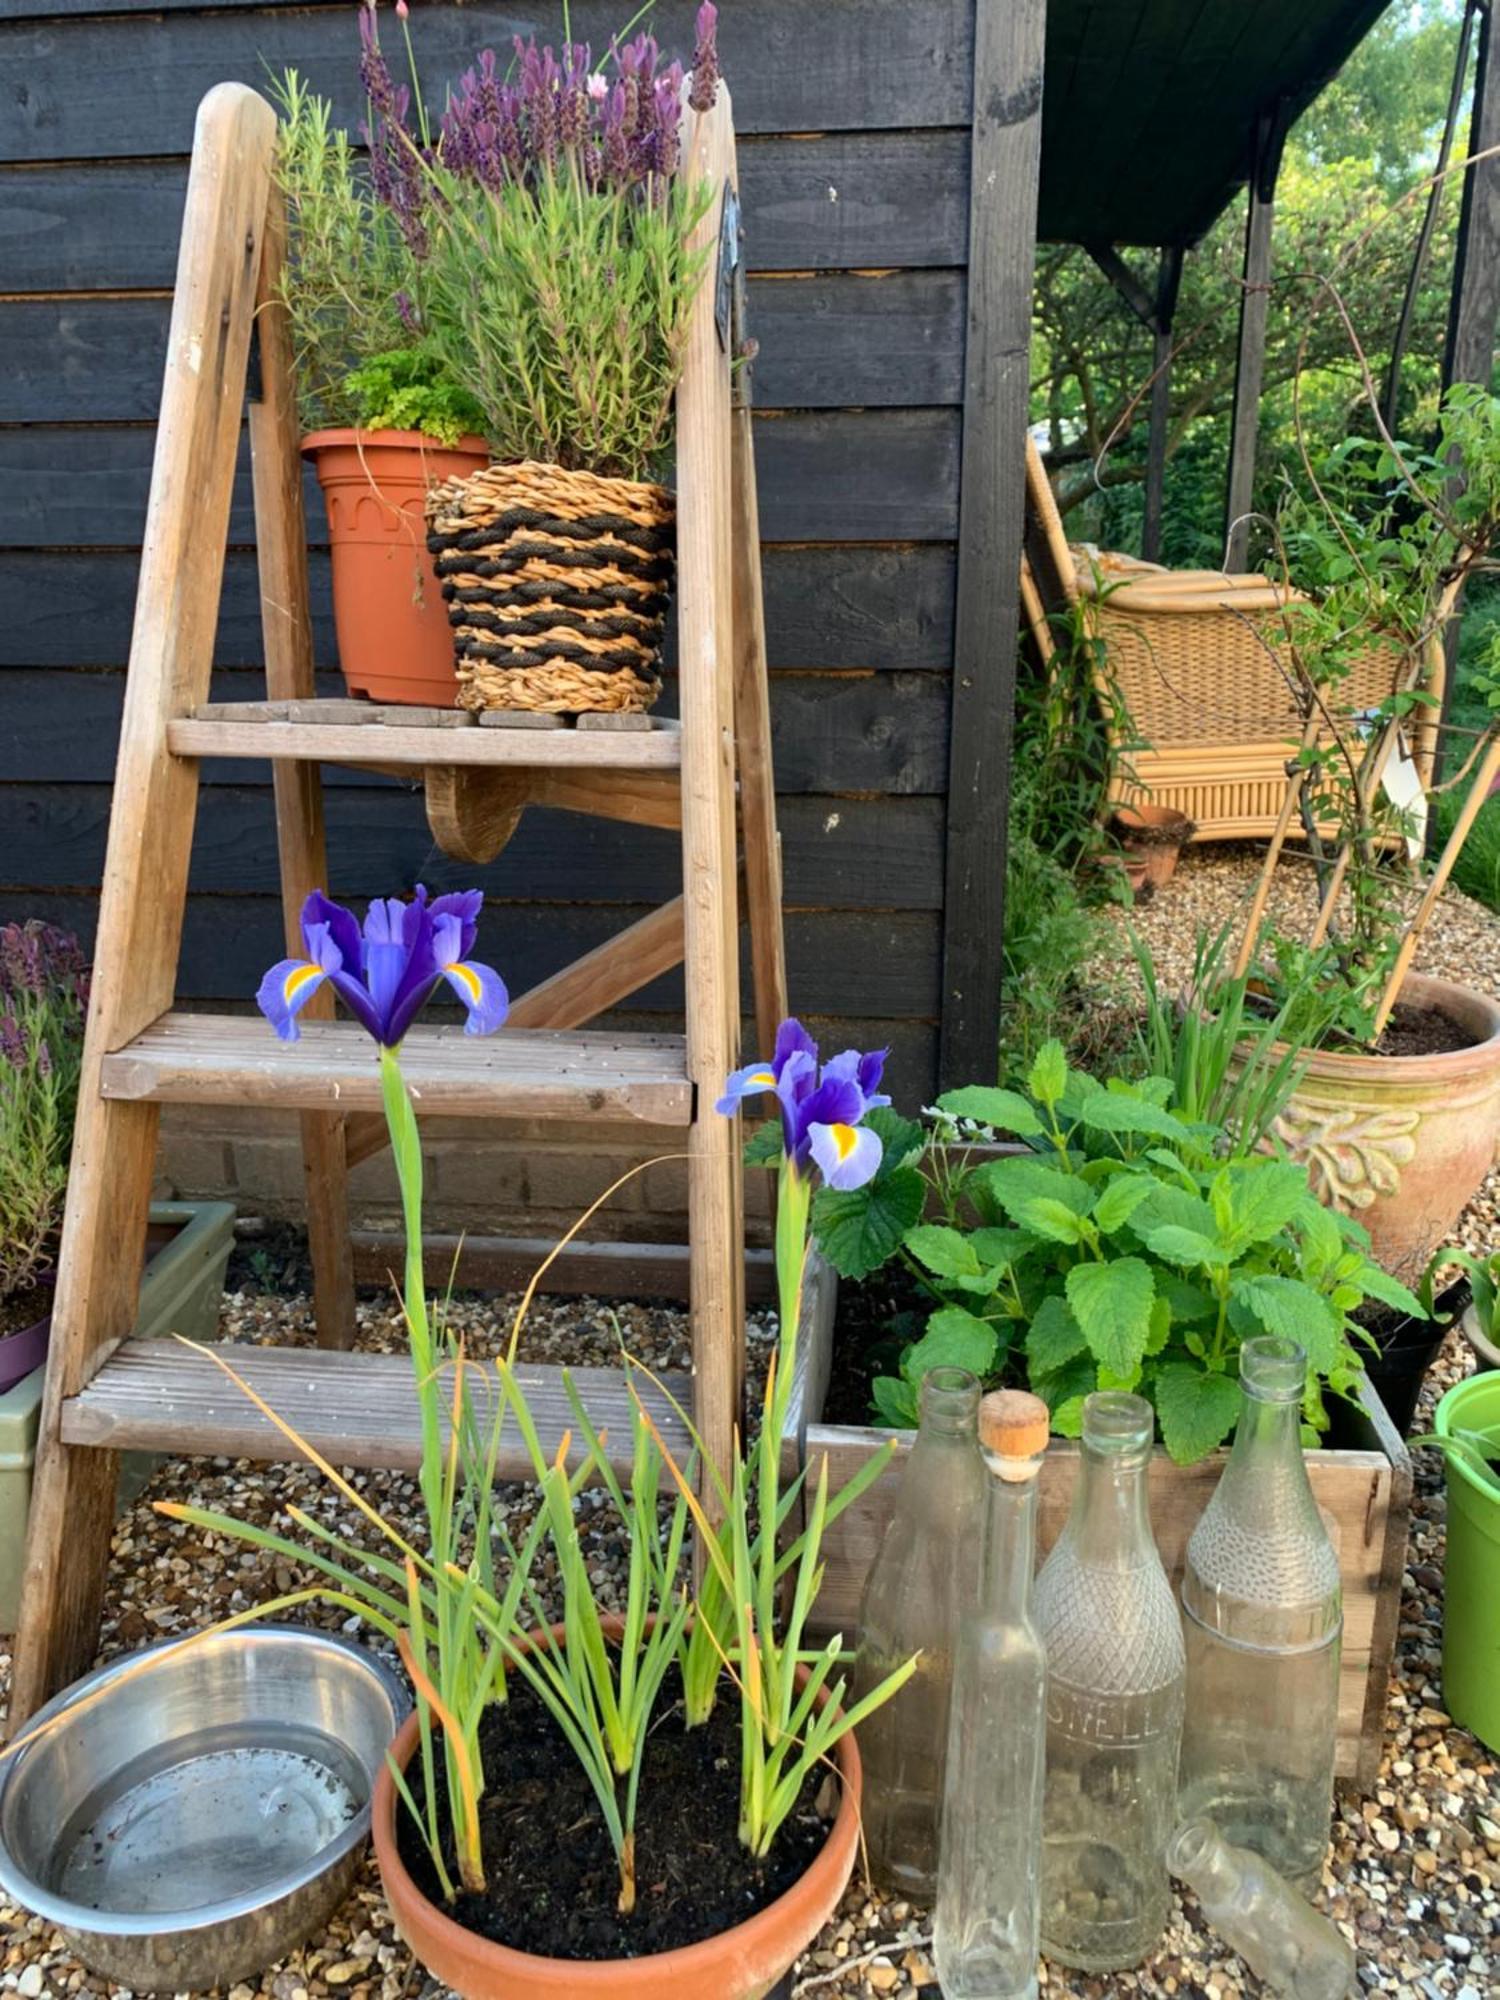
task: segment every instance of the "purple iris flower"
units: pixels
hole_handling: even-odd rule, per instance
[[[782,1118],[785,1155],[796,1170],[804,1172],[810,1160],[815,1162],[829,1188],[853,1190],[873,1178],[883,1157],[880,1136],[862,1124],[866,1112],[891,1100],[878,1092],[887,1052],[844,1051],[819,1068],[817,1045],[795,1018],[780,1025],[772,1060],[748,1064],[731,1075],[715,1109],[731,1117],[746,1098],[769,1092],[777,1097]]]
[[[297,1014],[327,979],[355,1017],[381,1045],[395,1048],[440,981],[445,978],[467,1008],[466,1033],[487,1034],[501,1027],[508,1009],[507,990],[495,970],[469,958],[484,895],[478,889],[442,895],[430,903],[420,884],[411,904],[394,897],[371,902],[362,932],[352,912],[315,890],[307,899],[300,918],[306,958],[287,958],[268,970],[257,993],[257,1003],[283,1041],[298,1040]]]

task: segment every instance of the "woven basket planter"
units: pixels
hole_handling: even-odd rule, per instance
[[[428,541],[453,630],[462,708],[515,709],[557,713],[642,710],[659,694],[661,649],[674,569],[674,506],[670,495],[660,486],[529,462],[495,465],[435,487],[427,502]]]

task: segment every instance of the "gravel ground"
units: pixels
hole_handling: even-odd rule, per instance
[[[1500,1993],[1500,1764],[1442,1711],[1439,1674],[1445,1502],[1440,1467],[1429,1453],[1418,1453],[1409,1557],[1380,1779],[1370,1799],[1340,1799],[1321,1902],[1358,1946],[1360,1991],[1411,2000],[1485,2000]],[[359,1517],[310,1470],[217,1461],[166,1461],[117,1528],[101,1651],[106,1656],[185,1631],[297,1585],[299,1572],[154,1515],[149,1501],[171,1496],[268,1524],[293,1504],[357,1540],[367,1532]],[[367,1862],[355,1890],[324,1933],[255,1983],[233,1987],[229,2000],[309,2000],[336,1993],[362,2000],[441,2000],[394,1934],[373,1866]],[[936,1993],[927,1910],[873,1898],[857,1881],[838,1915],[795,1970],[796,2000]],[[610,1361],[619,1339],[655,1367],[688,1365],[685,1315],[671,1308],[543,1298],[534,1305],[523,1350],[533,1359]],[[1178,1903],[1156,1956],[1139,1972],[1098,1979],[1042,1966],[1043,1991],[1055,1996],[1180,1995],[1229,2000],[1264,1990],[1206,1929],[1194,1906]],[[1134,915],[1169,980],[1187,970],[1194,924],[1228,918],[1253,884],[1254,858],[1243,851],[1189,852],[1169,889]],[[120,1994],[76,1965],[54,1932],[0,1900],[0,1990],[33,1999],[82,1992]],[[1500,921],[1458,895],[1447,896],[1418,965],[1500,991]],[[284,1342],[311,1339],[307,1299],[226,1293],[221,1328],[224,1338]],[[493,1351],[508,1334],[512,1301],[456,1302],[472,1352]],[[1500,1242],[1500,1174],[1495,1174],[1465,1214],[1460,1233],[1477,1248]],[[401,1524],[415,1517],[414,1481],[357,1473],[353,1480]],[[622,1535],[603,1506],[591,1526],[591,1566],[604,1583],[621,1572]],[[1436,1395],[1470,1368],[1466,1347],[1450,1336],[1425,1390],[1417,1427],[1426,1427]],[[360,1344],[389,1349],[402,1338],[389,1298],[360,1306]],[[502,1493],[512,1523],[525,1523],[532,1501],[523,1487]],[[762,1319],[751,1323],[752,1362],[764,1359],[770,1329]],[[0,1716],[9,1690],[9,1658],[0,1649]],[[338,1628],[341,1616],[309,1607],[308,1620]]]

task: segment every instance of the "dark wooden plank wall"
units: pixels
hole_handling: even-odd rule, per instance
[[[730,1],[720,30],[740,138],[756,366],[757,442],[794,1003],[833,1036],[892,1041],[903,1100],[919,1101],[933,1079],[939,997],[969,191],[973,0]],[[0,685],[0,910],[40,913],[90,931],[100,862],[193,108],[211,83],[293,63],[351,119],[358,114],[352,6],[109,0],[4,0],[0,29]],[[485,946],[518,991],[674,890],[671,837],[535,812],[482,880],[493,901]],[[266,766],[207,769],[180,986],[184,997],[223,1003],[247,995],[278,944],[272,811]],[[419,804],[394,785],[344,776],[329,803],[332,888],[351,897],[467,878],[432,849]],[[247,478],[235,509],[218,649],[220,696],[256,694],[260,643]],[[414,8],[425,72],[436,83],[516,24],[556,37],[556,4]],[[319,654],[336,691],[325,552],[313,550]],[[574,29],[603,44],[620,8],[574,0]],[[664,40],[690,42],[692,6],[671,0],[657,10]],[[641,996],[643,1010],[672,1009],[679,989],[668,979]]]

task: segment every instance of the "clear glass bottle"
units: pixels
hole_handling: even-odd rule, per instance
[[[869,1571],[860,1608],[854,1681],[855,1700],[915,1653],[921,1654],[911,1679],[859,1727],[863,1771],[862,1814],[871,1874],[882,1890],[928,1902],[934,1897],[954,1648],[961,1616],[974,1603],[977,1581],[974,1544],[987,1479],[975,1432],[981,1384],[968,1370],[941,1366],[928,1372],[922,1383],[919,1430],[904,1471],[890,1525]]]
[[[1357,1973],[1355,1952],[1332,1923],[1314,1908],[1260,1856],[1227,1842],[1210,1820],[1200,1819],[1182,1825],[1174,1835],[1166,1855],[1171,1874],[1187,1882],[1197,1895],[1205,1919],[1256,1975],[1285,2000],[1344,2000]]]
[[[1180,1617],[1150,1529],[1146,1479],[1154,1433],[1153,1410],[1140,1396],[1100,1391],[1084,1401],[1079,1479],[1069,1519],[1038,1579],[1034,1602],[1047,1653],[1047,1764],[1043,1824],[1041,1937],[1044,1954],[1066,1966],[1097,1973],[1133,1968],[1152,1950],[1166,1922],[1171,1895],[1163,1856],[1175,1821],[1178,1756],[1184,1701],[1184,1655]]]
[[[1189,1542],[1182,1585],[1189,1700],[1180,1771],[1180,1818],[1210,1818],[1229,1842],[1261,1854],[1286,1880],[1307,1891],[1316,1886],[1329,1833],[1336,1745],[1342,1620],[1340,1569],[1310,1488],[1299,1433],[1307,1358],[1296,1342],[1257,1337],[1241,1348],[1241,1415],[1223,1475]]]
[[[1038,1479],[1049,1435],[1049,1411],[1042,1399],[1021,1391],[997,1391],[981,1400],[978,1425],[980,1446],[988,1470],[979,1607],[961,1623],[954,1669],[934,1923],[934,1962],[946,2000],[1034,2000],[1038,1992],[1039,1868],[1045,1734],[1045,1651],[1031,1612]]]

